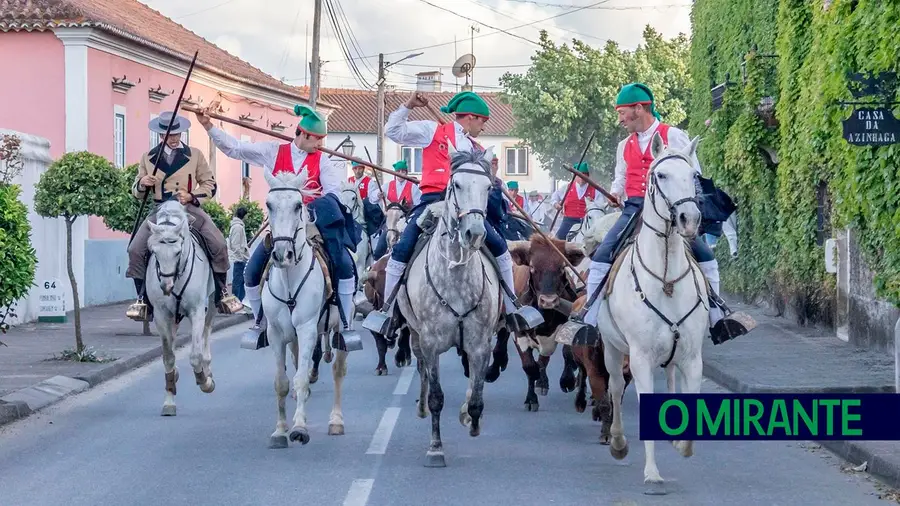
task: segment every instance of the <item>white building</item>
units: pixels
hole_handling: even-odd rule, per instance
[[[499,162],[498,176],[505,181],[519,181],[520,193],[536,190],[545,195],[552,192],[556,188],[554,179],[542,167],[530,148],[520,139],[510,136],[514,121],[511,106],[501,102],[497,93],[478,93],[487,102],[492,116],[477,141],[486,148],[493,147]],[[349,135],[355,147],[354,155],[365,160],[368,156],[374,163],[377,158],[377,95],[375,91],[331,88],[321,90],[321,99],[338,106],[328,117],[329,138],[333,145]],[[385,136],[383,150],[383,166],[389,168],[400,159],[406,159],[411,175],[421,174],[422,148],[399,146]],[[419,92],[425,94],[434,110],[447,104],[455,92],[441,92],[439,72],[424,72],[417,75]],[[385,92],[385,119],[409,98],[411,91]],[[416,108],[410,116],[410,120],[434,119],[426,109]]]

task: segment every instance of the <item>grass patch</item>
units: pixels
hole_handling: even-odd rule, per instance
[[[107,363],[112,362],[118,359],[117,357],[111,357],[98,354],[91,347],[87,347],[80,351],[81,352],[71,349],[67,349],[58,355],[54,354],[53,358],[47,359],[50,361],[67,361],[89,363]]]

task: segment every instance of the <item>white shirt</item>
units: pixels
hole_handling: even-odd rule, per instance
[[[575,183],[576,194],[578,199],[582,199],[586,193],[588,188],[588,184],[579,178]],[[567,185],[554,192],[551,198],[551,203],[555,204],[564,200],[568,185]]]
[[[378,205],[381,197],[380,192],[378,188],[378,184],[374,177],[364,175],[362,178],[369,177],[369,181],[367,187],[367,200],[372,204]],[[359,181],[355,180],[354,183],[359,185]],[[351,177],[355,179],[355,175]]]
[[[533,201],[529,199],[526,199],[526,204],[524,208],[535,223],[542,223],[549,203],[538,200]]]
[[[624,157],[625,146],[632,136],[628,136],[619,143],[617,148],[615,172],[614,179],[611,186],[611,193],[624,195],[625,191],[626,163]],[[668,145],[673,148],[684,149],[690,145],[691,140],[686,132],[670,125],[668,132]],[[644,152],[651,141],[654,133],[660,124],[659,120],[655,120],[651,126],[646,130],[637,134],[640,151]],[[695,153],[692,158],[694,167],[698,173],[702,173],[699,162]]]
[[[385,126],[385,135],[394,142],[404,147],[426,147],[430,145],[439,126],[437,122],[428,120],[408,121],[408,117],[411,111],[405,105],[401,105],[397,110],[391,113]],[[454,121],[455,137],[455,149],[459,151],[473,151],[473,141],[465,132],[460,124]]]
[[[418,185],[409,182],[405,180],[399,178],[395,178],[396,186],[397,198],[399,199],[403,192],[407,183],[412,185],[411,191],[413,203],[414,207],[420,203],[421,195],[422,195]],[[390,192],[389,187],[386,191],[389,193]],[[392,183],[388,183],[389,185]]]
[[[250,164],[263,167],[271,173],[274,169],[275,162],[279,148],[285,141],[266,141],[254,142],[240,141],[219,128],[213,127],[208,132],[216,147],[230,158],[241,160]],[[344,160],[336,160],[323,153],[321,157],[319,179],[323,194],[332,194],[339,196],[342,182],[346,173],[346,168]],[[301,150],[292,141],[291,146],[292,161],[295,168],[300,168],[308,153]]]

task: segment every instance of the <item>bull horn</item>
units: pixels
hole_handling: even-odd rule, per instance
[[[517,241],[507,241],[508,249],[512,252],[513,250],[525,252],[529,252],[531,243],[530,241],[515,240]]]
[[[566,242],[565,247],[565,253],[568,254],[577,253],[581,253],[587,255],[582,244],[578,243]]]

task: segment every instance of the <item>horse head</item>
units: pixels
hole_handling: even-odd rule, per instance
[[[160,205],[156,213],[156,223],[148,222],[151,233],[148,243],[148,247],[155,259],[155,267],[162,292],[168,296],[173,292],[176,279],[179,274],[179,267],[182,263],[181,255],[185,245],[190,239],[190,224],[189,217],[183,205],[176,200],[169,200]]]
[[[398,202],[392,202],[388,204],[385,213],[385,219],[386,239],[388,247],[391,248],[397,243],[407,224],[407,218],[409,211],[404,205]]]
[[[358,223],[365,223],[364,210],[361,196],[357,185],[348,181],[342,181],[341,185],[340,200],[343,205],[349,210],[354,219]]]
[[[493,156],[493,147],[483,152],[458,151],[449,143],[448,148],[451,154],[451,173],[445,198],[446,208],[445,218],[449,221],[449,229],[457,233],[460,244],[465,248],[472,250],[481,249],[486,237],[485,218],[489,192],[492,186],[491,163]]]
[[[583,235],[587,236],[601,218],[609,213],[610,209],[610,205],[607,199],[602,197],[594,199],[587,195],[585,196],[586,208],[586,213],[581,228]]]
[[[281,268],[286,268],[296,264],[300,260],[299,254],[307,238],[306,226],[310,221],[308,209],[303,203],[303,197],[316,195],[317,192],[305,188],[308,181],[308,173],[305,169],[298,173],[282,172],[277,175],[264,171],[265,178],[270,187],[266,200],[270,229],[272,237],[272,259],[275,266]]]
[[[653,211],[666,225],[667,231],[673,227],[683,238],[692,239],[698,234],[701,221],[697,173],[694,163],[699,137],[693,139],[687,149],[681,150],[666,146],[658,132],[651,139],[651,154],[654,160],[649,169],[650,183],[647,188],[645,201],[649,199]],[[645,221],[649,210],[645,209],[644,213]]]

